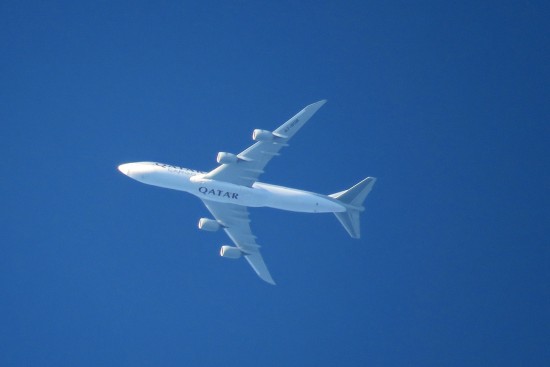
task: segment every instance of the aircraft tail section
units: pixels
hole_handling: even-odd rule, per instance
[[[330,195],[329,196],[342,202],[347,208],[346,212],[340,212],[334,213],[337,218],[352,238],[360,238],[360,214],[364,209],[363,203],[377,179],[369,176],[349,189],[341,192]]]

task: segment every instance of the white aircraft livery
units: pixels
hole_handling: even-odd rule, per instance
[[[252,137],[255,143],[237,155],[225,152],[218,153],[217,158],[218,167],[208,173],[155,162],[140,162],[123,164],[117,167],[124,174],[136,180],[146,184],[187,192],[200,198],[215,219],[201,218],[198,223],[198,229],[209,231],[224,230],[236,246],[221,246],[220,256],[231,259],[245,258],[260,278],[271,284],[275,284],[265,264],[255,237],[252,233],[247,207],[269,207],[289,211],[309,213],[334,213],[337,218],[352,238],[360,238],[360,213],[364,211],[363,202],[377,179],[368,177],[347,190],[329,195],[325,195],[258,182],[258,179],[271,159],[278,155],[280,151],[298,131],[326,101],[322,100],[307,106],[293,117],[273,131],[254,129]]]

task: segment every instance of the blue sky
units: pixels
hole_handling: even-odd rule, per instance
[[[0,366],[85,366],[321,366],[485,366],[550,365],[550,324],[549,173],[549,6],[544,2],[345,2],[90,2],[4,2],[0,3],[0,112],[3,166],[0,272]],[[218,248],[229,241],[222,233],[202,233],[195,228],[199,218],[208,214],[200,201],[189,195],[138,184],[115,170],[120,163],[151,160],[202,170],[214,169],[217,151],[239,152],[248,146],[253,128],[273,129],[309,103],[327,98],[328,102],[270,166],[261,180],[328,194],[348,187],[369,175],[379,179],[366,204],[360,240],[351,240],[332,215],[309,215],[265,209],[251,209],[252,225],[277,284],[276,288],[261,282],[244,262],[219,258]]]

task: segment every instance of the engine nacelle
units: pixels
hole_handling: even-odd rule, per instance
[[[222,246],[220,250],[220,256],[231,259],[237,259],[241,257],[242,255],[242,251],[236,247],[228,246]]]
[[[202,230],[214,232],[220,229],[220,225],[216,220],[205,218],[200,218],[199,222],[198,223],[198,227],[201,231]]]
[[[270,131],[258,129],[255,129],[252,136],[254,141],[272,141],[274,138],[274,136],[272,132]]]
[[[230,164],[235,163],[238,161],[238,157],[234,154],[225,152],[219,152],[217,156],[217,162],[220,164]]]

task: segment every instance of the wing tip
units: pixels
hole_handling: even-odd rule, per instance
[[[264,262],[262,257],[258,251],[252,254],[245,255],[245,258],[251,266],[260,279],[272,285],[276,285],[276,284],[271,275]]]
[[[265,271],[260,273],[257,269],[254,269],[259,277],[264,281],[270,284],[275,286],[276,284],[266,267]]]
[[[306,107],[314,106],[318,106],[319,108],[324,105],[327,101],[327,99],[323,99],[321,100],[320,100],[311,104],[308,106]]]

